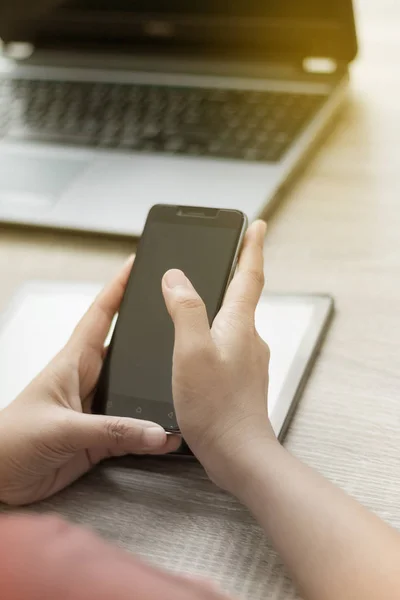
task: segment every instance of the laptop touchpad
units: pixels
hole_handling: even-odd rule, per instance
[[[82,172],[87,166],[89,161],[80,159],[76,160],[64,157],[60,158],[47,155],[42,157],[29,155],[5,153],[0,153],[0,206],[12,204],[14,208],[20,207],[26,209],[30,207],[35,208],[50,208]]]

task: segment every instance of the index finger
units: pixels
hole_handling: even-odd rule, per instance
[[[222,311],[227,310],[254,318],[255,311],[258,303],[265,283],[264,274],[264,241],[266,230],[266,222],[259,220],[251,225],[246,233],[238,264],[237,270],[227,291],[223,304]]]
[[[76,327],[71,337],[71,343],[88,344],[99,352],[103,352],[103,347],[111,326],[114,316],[118,311],[122,301],[134,260],[134,256],[132,254],[115,277],[98,295],[86,313]]]

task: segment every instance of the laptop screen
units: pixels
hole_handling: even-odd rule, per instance
[[[127,0],[73,0],[67,3],[70,9],[76,9],[86,11],[105,11],[109,12],[122,11],[126,13],[130,12],[165,15],[170,14],[189,15],[193,17],[200,17],[218,15],[223,17],[236,16],[246,17],[253,16],[269,19],[273,17],[284,18],[334,18],[337,14],[337,4],[311,0],[302,3],[297,0],[194,0],[188,2],[184,0]]]
[[[328,56],[342,60],[350,61],[356,53],[356,44],[352,0],[336,0],[332,2],[316,0],[59,0],[15,0],[8,8],[0,8],[0,33],[5,39],[28,38],[45,43],[71,43],[122,44],[126,47],[142,46],[161,47],[174,50],[184,47],[187,52],[214,52],[265,57],[304,56]]]

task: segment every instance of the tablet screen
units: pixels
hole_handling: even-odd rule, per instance
[[[0,378],[1,384],[0,409],[8,405],[45,366],[67,341],[74,327],[91,303],[101,286],[94,284],[45,282],[31,282],[23,286],[0,321]],[[266,295],[261,298],[256,315],[256,327],[262,338],[269,344],[271,351],[269,401],[269,413],[275,432],[279,435],[305,373],[331,308],[331,300],[326,297],[279,295]]]
[[[256,315],[256,327],[259,334],[269,345],[271,354],[270,363],[270,377],[268,401],[270,412],[273,412],[278,402],[291,367],[294,362],[302,342],[313,320],[315,309],[314,303],[307,300],[294,302],[281,297],[279,302],[267,298],[262,300],[259,304]]]

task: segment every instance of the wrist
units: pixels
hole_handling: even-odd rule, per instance
[[[242,451],[237,455],[232,463],[229,490],[239,501],[250,508],[254,492],[258,486],[258,482],[262,479],[270,478],[272,483],[276,471],[281,469],[281,465],[287,452],[276,438],[268,436],[263,437],[250,440],[242,447]]]

